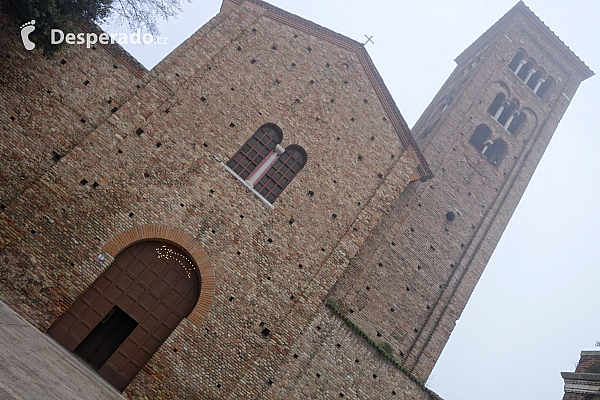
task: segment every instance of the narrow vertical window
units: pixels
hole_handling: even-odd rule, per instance
[[[489,138],[491,134],[491,130],[488,126],[484,124],[480,124],[476,129],[470,139],[469,141],[480,153],[484,149],[485,143]]]
[[[518,51],[513,59],[509,65],[509,67],[513,72],[517,73],[518,71],[519,65],[526,63],[522,61],[524,61],[525,55],[523,51]]]
[[[498,118],[504,109],[504,104],[506,99],[506,95],[505,94],[501,92],[502,93],[498,93],[496,97],[488,109],[488,113],[496,119],[498,119]]]
[[[492,165],[497,165],[501,160],[503,156],[506,152],[508,148],[508,146],[504,140],[497,138],[486,150],[484,155]]]
[[[292,145],[287,147],[283,153],[276,159],[272,166],[254,187],[256,191],[260,193],[266,200],[272,203],[280,194],[302,168],[306,162],[307,158],[306,153],[302,147],[296,145]]]
[[[227,166],[239,176],[244,179],[248,178],[252,173],[275,149],[278,144],[282,141],[283,135],[279,127],[273,124],[265,124],[258,129],[254,134],[231,159],[227,162]]]

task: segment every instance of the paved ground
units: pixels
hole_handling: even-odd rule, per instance
[[[39,399],[50,400],[123,400],[122,396],[90,367],[76,356],[65,349],[46,334],[42,333],[27,322],[3,303],[0,301],[0,400],[35,400]]]

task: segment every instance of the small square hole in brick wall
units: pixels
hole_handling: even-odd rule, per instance
[[[311,85],[315,83],[315,81],[311,79],[309,82],[310,85],[311,83]]]
[[[310,190],[309,189],[308,194],[311,198],[312,197],[314,196],[314,192]]]
[[[32,229],[31,232],[33,234],[37,233],[36,232],[36,231]]]
[[[236,253],[238,256],[242,254],[240,253],[242,252],[238,251]]]
[[[325,66],[327,67],[325,68],[330,68],[331,65],[328,63],[327,62]]]
[[[387,118],[385,117],[384,117],[381,119],[385,122],[387,122]]]
[[[170,109],[168,108],[163,111],[167,114],[170,113]]]
[[[354,313],[354,310],[352,309],[349,310],[350,313]]]
[[[87,81],[84,81],[84,85],[87,85],[85,86],[89,85],[90,81],[89,83],[89,80],[85,80]]]
[[[242,50],[241,46],[238,46],[237,49],[237,51],[241,51]]]
[[[231,302],[235,299],[234,298],[232,295],[229,299],[229,302]]]
[[[397,245],[396,244],[396,243],[392,241],[391,244],[393,246]]]
[[[158,148],[162,146],[162,143],[161,142],[157,142],[156,145],[157,149]]]
[[[274,241],[270,238],[269,238],[266,240],[270,243],[271,243]]]
[[[426,307],[427,310],[430,310],[431,308],[428,304]]]
[[[359,363],[361,361],[359,359],[355,359],[355,363]]]
[[[235,124],[234,123],[230,123],[229,127],[232,128],[236,127],[235,126]]]
[[[129,217],[132,218],[134,217],[134,213],[132,211],[130,214],[129,212]]]
[[[60,154],[55,151],[53,151],[52,156],[52,160],[56,162],[61,161],[59,160],[63,157]]]
[[[80,118],[80,122],[82,123],[86,123],[86,120],[82,118],[81,120]]]
[[[179,73],[175,73],[176,78],[177,77],[180,77],[180,74]]]
[[[114,69],[118,69],[119,68],[115,63],[113,66]]]
[[[316,377],[319,378],[322,376],[318,373],[316,373]]]
[[[367,101],[369,100],[365,99],[362,101],[366,104],[369,102]]]
[[[383,265],[380,261],[378,264],[379,267],[383,267]]]
[[[173,348],[173,352],[177,353],[176,352],[179,350],[177,348]]]
[[[406,291],[410,291],[410,287],[407,286],[406,289]]]
[[[369,291],[370,291],[371,287],[370,289],[370,286],[366,286],[366,290]]]
[[[136,134],[136,135],[140,136],[144,131],[140,128],[137,128],[135,132]]]
[[[333,213],[332,216],[332,218],[336,219],[337,218],[337,214]]]
[[[215,234],[217,232],[213,229],[212,228],[211,233]]]
[[[416,328],[414,328],[414,332],[417,333],[418,333],[418,329]]]
[[[302,264],[298,264],[298,268],[301,269],[303,268],[303,265]]]
[[[393,308],[390,309],[391,312],[395,312],[395,309]]]
[[[216,385],[218,389],[219,388],[221,387],[221,384],[218,384]]]
[[[271,280],[273,278],[271,276],[267,276],[267,280]]]
[[[463,248],[466,246],[463,244],[461,244],[460,247]]]
[[[272,385],[273,383],[272,379],[271,381],[270,379],[268,382],[269,385]]]
[[[270,48],[273,50],[277,50],[277,46],[275,45],[274,45]]]
[[[422,269],[422,268],[419,264],[417,267],[418,270]]]
[[[143,176],[146,178],[150,177],[150,174],[146,172],[144,172]]]
[[[61,66],[62,65],[66,64],[67,61],[64,59],[63,58],[60,62]]]
[[[335,101],[335,99],[330,99],[330,103],[334,103]]]
[[[336,345],[337,348],[340,348],[341,346],[340,342],[339,344],[338,342]]]
[[[290,217],[289,224],[292,225],[295,221],[296,220],[292,217],[291,219]]]
[[[124,152],[120,149],[118,149],[118,153],[121,154]]]
[[[353,122],[355,121],[355,118],[353,117],[351,117],[350,121]]]
[[[294,354],[293,357],[297,359],[299,356],[296,354]]]
[[[300,103],[301,102],[299,98],[296,98],[295,101],[296,103]]]
[[[322,329],[320,328],[322,327],[318,326],[315,328],[319,331]]]
[[[376,176],[380,179],[384,178],[382,177],[384,176],[380,173]]]
[[[251,64],[255,64],[256,63],[256,59],[252,59],[250,62]]]
[[[10,116],[10,120],[13,121],[15,121],[16,118],[14,116]]]
[[[339,394],[339,397],[344,397],[344,395],[341,391]]]
[[[391,159],[394,159],[395,157],[395,156],[393,153],[391,156]]]
[[[430,250],[435,251],[435,247],[431,245],[430,246]]]
[[[340,141],[342,139],[339,137],[340,136],[336,137],[336,141]]]
[[[323,252],[327,251],[323,248],[321,248],[321,251]]]
[[[292,300],[294,300],[295,296],[293,295],[291,295],[290,298]]]
[[[89,182],[85,179],[83,179],[79,182],[80,184],[80,185],[84,186]]]
[[[310,52],[312,52],[312,48],[309,46],[308,48],[307,46],[307,51]]]
[[[377,377],[377,375],[375,374],[373,374],[373,378],[376,379]]]
[[[119,108],[117,107],[113,107],[115,108],[111,109],[111,113],[113,113],[117,112]]]
[[[295,63],[291,63],[292,68],[293,67],[296,67],[296,64]]]
[[[362,161],[363,159],[362,155],[359,155],[358,157],[358,161]]]
[[[99,187],[100,185],[96,182],[95,181],[92,185],[92,189],[93,187],[94,189]]]
[[[202,103],[203,101],[204,103],[207,99],[203,96],[201,98]]]
[[[378,337],[382,337],[382,335],[378,330],[376,334],[377,336]]]
[[[261,334],[265,337],[266,337],[270,334],[270,330],[268,328],[264,328],[261,332]]]

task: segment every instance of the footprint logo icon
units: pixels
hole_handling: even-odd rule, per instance
[[[30,21],[24,24],[20,27],[22,40],[26,50],[31,50],[35,48],[35,43],[29,40],[29,34],[31,34],[35,29],[35,20]]]

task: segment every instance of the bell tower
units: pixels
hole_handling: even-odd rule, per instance
[[[556,128],[581,82],[594,74],[523,2],[519,3],[455,59],[457,66],[412,130],[435,177],[425,182],[415,182],[402,193],[329,296],[351,319],[371,337],[391,345],[397,358],[410,373],[423,382],[427,379],[520,199]]]

